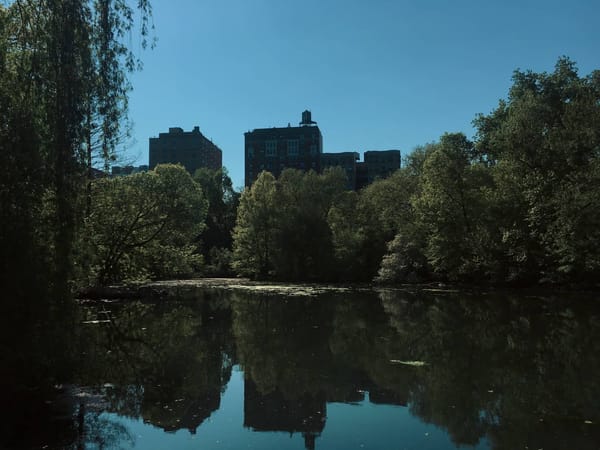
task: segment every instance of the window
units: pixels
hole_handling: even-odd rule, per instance
[[[265,154],[265,156],[270,157],[278,156],[277,155],[277,141],[273,140],[269,141],[266,141]]]
[[[317,154],[317,145],[315,144],[311,144],[310,147],[310,154],[314,156],[315,155]]]
[[[254,156],[254,151],[253,147],[249,146],[247,148],[247,157],[249,158],[253,158]]]
[[[299,141],[296,139],[292,140],[288,140],[287,143],[287,155],[293,157],[298,156],[299,150]]]

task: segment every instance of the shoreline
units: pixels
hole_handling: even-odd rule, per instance
[[[371,291],[381,292],[390,291],[399,291],[415,293],[437,293],[441,294],[472,293],[488,294],[493,293],[517,293],[536,296],[549,297],[559,294],[580,294],[591,295],[600,294],[599,289],[547,286],[525,287],[489,286],[481,285],[465,285],[438,283],[395,285],[385,285],[370,283],[316,283],[272,281],[257,281],[246,278],[191,278],[183,279],[150,281],[137,284],[127,284],[85,288],[76,293],[75,298],[80,301],[93,300],[121,300],[147,298],[159,300],[196,289],[220,289],[228,291],[237,291],[296,296],[312,296],[329,292],[341,293],[346,292]]]

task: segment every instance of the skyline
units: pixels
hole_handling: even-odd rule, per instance
[[[129,144],[124,157],[137,165],[148,163],[148,139],[177,126],[189,132],[195,125],[223,151],[223,160],[237,189],[244,185],[244,133],[257,128],[296,126],[303,110],[309,109],[322,132],[324,152],[400,149],[404,158],[416,146],[436,140],[445,132],[462,132],[473,138],[472,121],[478,113],[488,114],[508,92],[514,70],[551,71],[559,57],[565,55],[576,63],[581,77],[600,67],[600,31],[594,21],[600,14],[600,5],[590,0],[567,5],[557,1],[504,2],[500,5],[487,5],[468,0],[449,5],[441,1],[412,3],[381,0],[374,3],[333,0],[325,2],[310,0],[301,3],[248,0],[180,0],[153,3],[157,48],[140,53],[145,69],[131,76],[130,118],[133,122],[133,142]]]

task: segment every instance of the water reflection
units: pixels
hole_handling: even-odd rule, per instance
[[[185,428],[193,433],[211,413],[219,408],[221,392],[231,374],[233,349],[227,326],[229,311],[215,311],[206,308],[206,303],[189,303],[175,305],[137,303],[111,307],[109,322],[96,324],[92,321],[83,334],[87,337],[87,352],[79,384],[94,385],[111,383],[112,388],[107,391],[108,411],[131,417],[140,417],[146,422],[170,432]],[[107,306],[87,310],[92,317],[106,316]]]
[[[244,385],[244,426],[256,431],[281,431],[293,434],[298,432],[302,434],[307,449],[315,449],[315,439],[322,433],[326,420],[326,401],[324,396],[306,393],[299,397],[290,398],[285,396],[278,388],[268,393],[260,393],[251,377],[246,379]]]
[[[430,448],[453,448],[457,445],[484,448],[596,449],[600,438],[600,316],[594,303],[583,299],[552,299],[437,293],[408,294],[395,291],[328,294],[312,297],[291,297],[203,290],[178,301],[153,303],[95,304],[81,308],[79,371],[63,391],[64,404],[70,405],[71,448],[143,448],[126,425],[132,418],[164,431],[164,447],[174,447],[182,429],[189,436],[210,432],[211,420],[219,420],[225,388],[232,388],[232,368],[238,364],[243,374],[235,406],[243,418],[220,420],[218,433],[234,441],[232,449],[251,444],[247,432],[268,436],[278,431],[301,436],[304,448],[334,448],[338,437],[327,425],[351,414],[333,405],[369,405],[369,415],[384,424],[392,416],[406,422],[408,416],[444,432],[446,437]],[[393,428],[376,431],[361,427],[355,420],[345,426],[375,447],[388,448],[397,444]],[[402,442],[408,448],[426,445]]]

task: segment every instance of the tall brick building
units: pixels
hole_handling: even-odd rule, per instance
[[[245,185],[250,186],[262,171],[266,170],[278,177],[284,168],[293,168],[305,171],[312,169],[318,172],[320,171],[320,160],[319,156],[322,152],[322,135],[316,123],[312,121],[310,111],[303,111],[302,120],[297,128],[291,126],[279,128],[275,127],[271,128],[256,129],[245,133]]]
[[[401,157],[400,150],[388,150],[380,151],[372,150],[364,152],[364,161],[357,163],[356,174],[357,172],[355,188],[359,189],[371,183],[378,178],[385,178],[390,175],[395,171],[401,167]]]
[[[341,152],[337,153],[321,153],[321,169],[323,170],[329,167],[341,167],[345,171],[347,179],[347,189],[355,189],[357,180],[357,168],[360,157],[359,152]]]
[[[177,127],[169,128],[169,133],[160,133],[158,138],[149,138],[149,166],[152,170],[157,164],[166,163],[181,163],[192,175],[198,168],[205,167],[212,169],[220,169],[222,166],[222,151],[211,141],[204,136],[196,125],[192,131],[186,132],[181,128]]]
[[[364,153],[364,162],[359,162],[360,156],[358,152],[323,153],[322,133],[312,120],[310,111],[303,111],[302,120],[298,127],[279,127],[256,129],[245,134],[245,185],[249,188],[263,170],[271,172],[277,178],[285,168],[294,168],[304,171],[313,170],[320,173],[324,168],[341,166],[347,174],[349,189],[359,189],[371,183],[377,178],[384,178],[400,168],[400,150],[368,151]]]

